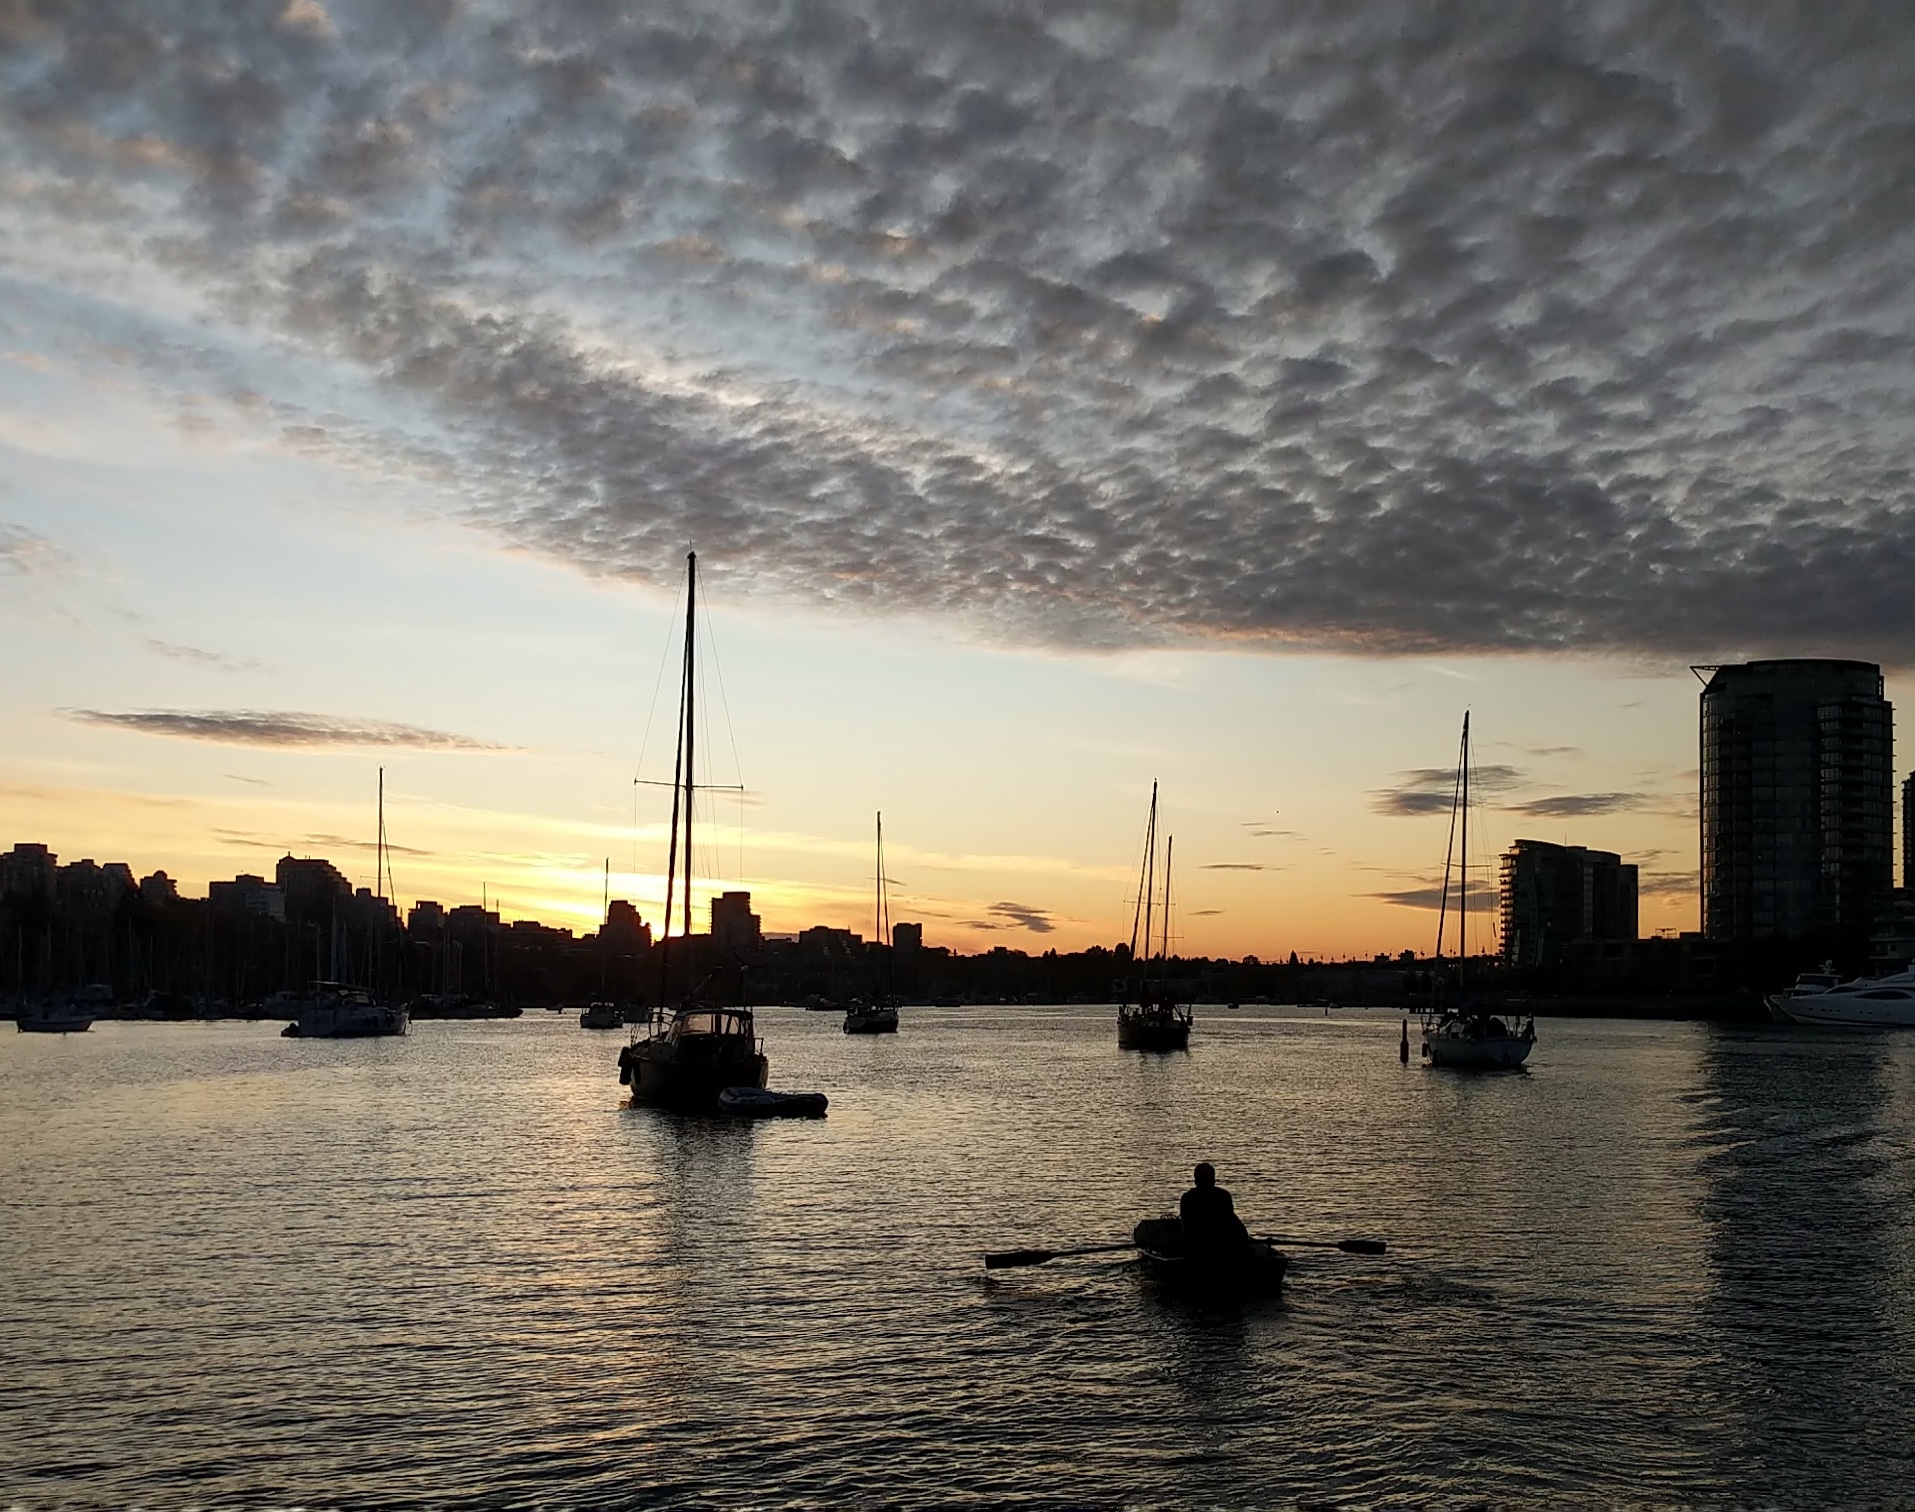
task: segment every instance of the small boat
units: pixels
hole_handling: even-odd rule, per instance
[[[857,1002],[847,1009],[842,1027],[846,1034],[897,1033],[899,1025],[899,1013],[896,1004],[885,999],[874,1003]]]
[[[855,1000],[847,1009],[842,1027],[845,1034],[868,1034],[897,1033],[899,1026],[899,1000],[895,992],[890,924],[882,839],[882,815],[879,811],[876,830],[875,903],[874,933],[877,941],[880,963],[878,991],[872,1000]]]
[[[1164,1052],[1187,1049],[1192,1025],[1189,984],[1173,982],[1169,975],[1171,853],[1175,839],[1167,840],[1163,892],[1163,928],[1158,970],[1153,977],[1151,966],[1158,804],[1158,786],[1154,782],[1146,834],[1145,854],[1130,944],[1130,960],[1136,964],[1140,925],[1144,953],[1137,977],[1119,982],[1118,1045],[1122,1049]]]
[[[366,989],[332,982],[318,982],[302,997],[289,998],[277,995],[271,1004],[276,1008],[295,1012],[297,1017],[282,1030],[282,1037],[303,1038],[344,1038],[402,1036],[408,1033],[410,1015],[406,1008],[375,1003]]]
[[[1422,1058],[1433,1067],[1471,1071],[1516,1070],[1523,1066],[1535,1043],[1534,1017],[1498,1016],[1487,1005],[1466,995],[1463,979],[1469,958],[1467,932],[1469,902],[1467,872],[1471,763],[1470,756],[1470,714],[1464,713],[1451,812],[1450,847],[1446,853],[1432,981],[1432,997],[1422,1016]],[[1453,895],[1457,919],[1457,999],[1439,1003],[1445,935]]]
[[[80,1013],[70,1008],[37,1007],[21,1010],[16,1020],[18,1032],[67,1034],[88,1032],[94,1020],[94,1015]]]
[[[1462,1006],[1446,1009],[1424,1024],[1423,1054],[1432,1066],[1469,1070],[1513,1070],[1522,1067],[1535,1043],[1533,1019],[1506,1022],[1504,1018],[1487,1012]]]
[[[672,1011],[666,1012],[673,944],[689,945],[692,934],[692,875],[694,798],[695,670],[697,579],[697,553],[687,553],[686,616],[664,912],[657,950],[659,977],[658,1014],[645,1020],[647,1032],[621,1049],[618,1059],[619,1081],[632,1089],[632,1103],[690,1112],[713,1112],[723,1091],[740,1087],[765,1088],[769,1066],[749,1007],[719,1005],[699,983]],[[681,925],[676,939],[671,931],[681,860],[684,867]]]
[[[1227,1299],[1274,1295],[1281,1291],[1289,1259],[1268,1241],[1254,1238],[1227,1249],[1190,1250],[1185,1246],[1182,1220],[1175,1216],[1140,1221],[1133,1230],[1133,1240],[1145,1270],[1160,1282],[1187,1295]]]
[[[1858,978],[1845,983],[1831,980],[1834,974],[1825,968],[1823,972],[1803,974],[1789,993],[1771,995],[1764,1000],[1772,1016],[1780,1022],[1797,1025],[1854,1028],[1915,1027],[1915,968],[1874,978]]]
[[[599,1001],[588,1005],[579,1015],[579,1023],[582,1028],[595,1030],[620,1028],[624,1026],[624,1015],[614,1003]]]
[[[828,1099],[825,1094],[817,1092],[786,1092],[751,1086],[726,1087],[718,1094],[717,1106],[720,1113],[741,1117],[802,1117],[821,1118],[827,1115]]]

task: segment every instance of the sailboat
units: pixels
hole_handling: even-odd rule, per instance
[[[605,878],[597,945],[601,970],[600,997],[589,1003],[579,1016],[579,1023],[582,1028],[593,1030],[609,1030],[623,1027],[625,1020],[621,1009],[607,997],[607,964],[606,931],[609,926],[609,856],[605,863]]]
[[[1138,974],[1119,983],[1118,1041],[1120,1048],[1159,1051],[1186,1049],[1193,1021],[1187,993],[1178,991],[1186,985],[1173,982],[1169,976],[1170,890],[1172,839],[1165,845],[1162,944],[1154,980],[1151,971],[1151,957],[1158,821],[1158,788],[1153,782],[1144,859],[1130,945],[1130,958]],[[1138,954],[1140,923],[1143,955]]]
[[[881,963],[876,993],[870,1001],[852,1003],[846,1013],[842,1028],[846,1034],[896,1033],[899,1025],[899,999],[895,992],[887,888],[884,868],[882,834],[882,812],[877,815],[875,903],[874,929]]]
[[[383,766],[378,774],[377,840],[375,870],[375,914],[367,937],[367,987],[328,981],[315,981],[304,994],[275,994],[272,1004],[276,1012],[285,1011],[297,1016],[281,1030],[282,1038],[357,1038],[407,1035],[410,1023],[410,1009],[391,1003],[379,1003],[375,998],[381,975],[381,944],[387,921],[387,887],[392,880],[384,814]],[[392,890],[395,910],[397,896],[395,883]]]
[[[659,965],[658,1006],[645,1023],[645,1034],[622,1049],[618,1060],[621,1084],[631,1086],[633,1102],[690,1111],[718,1112],[720,1092],[733,1087],[764,1088],[769,1064],[756,1033],[751,1009],[717,1003],[710,978],[696,986],[668,1013],[673,908],[679,877],[681,842],[685,873],[679,942],[688,952],[692,916],[691,881],[694,790],[695,674],[697,555],[687,553],[687,601],[664,916],[657,950]]]
[[[1513,1017],[1498,1016],[1467,993],[1467,872],[1470,775],[1470,714],[1464,713],[1442,894],[1430,1000],[1422,1019],[1422,1055],[1432,1066],[1474,1070],[1518,1069],[1526,1060],[1535,1042],[1533,1015],[1519,1024]],[[1453,876],[1458,920],[1457,991],[1447,1002],[1441,1000],[1443,955]]]

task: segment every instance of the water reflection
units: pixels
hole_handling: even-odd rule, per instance
[[[1899,1045],[1890,1036],[1724,1031],[1713,1036],[1705,1056],[1705,1083],[1714,1096],[1703,1111],[1705,1214],[1711,1226],[1706,1255],[1713,1283],[1703,1314],[1719,1364],[1707,1385],[1737,1429],[1737,1450],[1757,1486],[1786,1497],[1808,1496],[1827,1503],[1879,1495],[1883,1488],[1852,1467],[1845,1450],[1857,1428],[1875,1416],[1907,1363],[1894,1347],[1893,1301],[1902,1286],[1894,1235],[1906,1231],[1912,1214],[1885,1180],[1895,1135],[1886,1118]]]

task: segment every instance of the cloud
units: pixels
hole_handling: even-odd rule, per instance
[[[986,912],[989,917],[985,920],[971,921],[969,927],[979,929],[1021,928],[1037,934],[1048,934],[1055,930],[1055,918],[1048,910],[1013,902],[1000,902],[990,905]]]
[[[148,649],[159,655],[196,665],[232,672],[257,672],[269,670],[264,663],[248,658],[237,658],[191,646],[149,637],[144,641]]]
[[[1671,875],[1639,876],[1637,890],[1639,897],[1679,897],[1694,898],[1699,896],[1699,876],[1693,873]]]
[[[1454,802],[1456,775],[1454,768],[1426,768],[1401,771],[1395,786],[1370,793],[1374,812],[1394,817],[1414,817],[1449,813]],[[1471,797],[1488,797],[1520,786],[1526,780],[1523,770],[1511,766],[1492,764],[1472,767],[1471,775]]]
[[[1443,907],[1444,893],[1441,885],[1423,885],[1414,887],[1377,892],[1367,896],[1398,906],[1436,912]],[[1470,885],[1468,898],[1473,927],[1477,921],[1485,920],[1496,899],[1495,889],[1483,883],[1474,882]],[[1448,897],[1448,910],[1454,916],[1459,908],[1458,889],[1451,887]]]
[[[1627,0],[1613,7],[1150,5],[1021,9],[711,0],[638,6],[71,4],[13,7],[0,22],[0,154],[10,266],[44,292],[135,301],[133,276],[173,279],[212,328],[292,365],[265,413],[375,466],[432,453],[475,526],[588,573],[664,583],[688,538],[707,543],[717,583],[862,613],[937,613],[1016,640],[1106,646],[1178,638],[1375,652],[1594,649],[1692,657],[1812,649],[1915,663],[1915,476],[1907,462],[1915,309],[1898,274],[1915,253],[1915,195],[1905,169],[1915,129],[1915,23],[1897,7],[1737,14]],[[298,413],[303,377],[358,374],[360,418]],[[157,339],[119,342],[167,384],[179,358]]]
[[[1642,808],[1646,802],[1645,795],[1632,792],[1609,792],[1578,795],[1556,795],[1505,806],[1505,811],[1538,818],[1577,818],[1621,812]]]
[[[1212,917],[1222,915],[1225,911],[1221,909],[1216,909],[1203,909],[1193,911],[1192,917]]]
[[[149,711],[115,712],[78,709],[64,712],[79,722],[158,735],[236,745],[287,748],[349,747],[401,747],[456,751],[496,751],[508,748],[469,737],[393,722],[283,711]]]
[[[71,557],[49,539],[20,525],[0,521],[0,572],[26,577],[52,576],[66,571],[71,565]]]
[[[1208,870],[1256,872],[1279,870],[1279,867],[1260,863],[1208,863],[1200,866],[1199,869]]]

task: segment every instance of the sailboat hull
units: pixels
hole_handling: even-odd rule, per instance
[[[843,1032],[850,1034],[872,1034],[897,1033],[899,1026],[899,1017],[896,1009],[887,1007],[848,1010],[843,1023]]]
[[[1489,1035],[1479,1038],[1462,1035],[1437,1033],[1426,1036],[1423,1045],[1423,1053],[1432,1066],[1463,1070],[1516,1070],[1524,1065],[1533,1046],[1533,1039],[1514,1035]]]

